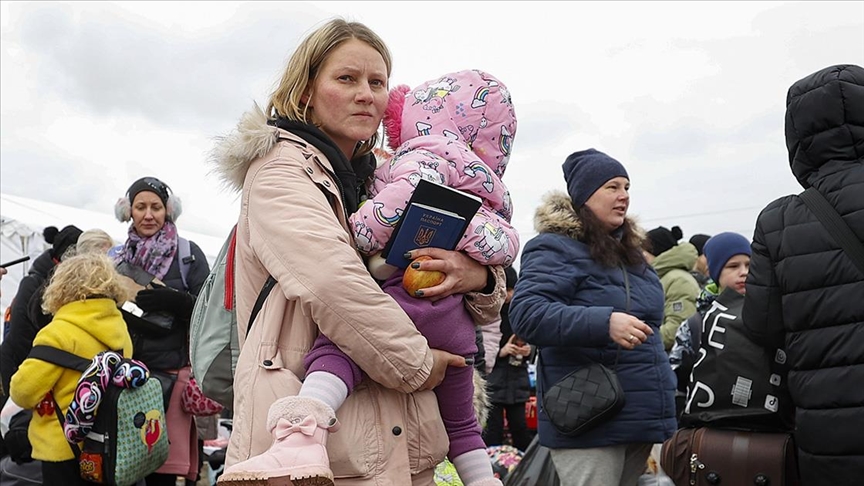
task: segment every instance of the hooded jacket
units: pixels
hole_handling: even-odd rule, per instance
[[[675,343],[675,334],[681,323],[696,312],[696,300],[700,293],[699,285],[690,273],[698,257],[697,251],[694,245],[685,242],[677,245],[657,256],[652,265],[660,278],[664,293],[664,317],[661,332],[664,347],[668,352]]]
[[[592,259],[588,245],[581,241],[582,225],[568,195],[555,191],[546,197],[535,214],[535,229],[539,234],[527,243],[521,257],[520,278],[510,305],[510,320],[513,332],[539,348],[537,393],[538,403],[542,404],[543,392],[578,367],[597,362],[615,370],[625,394],[625,406],[617,415],[581,436],[569,437],[558,432],[549,421],[541,405],[538,417],[538,431],[541,445],[552,448],[590,448],[633,443],[659,443],[670,437],[676,428],[674,396],[675,380],[668,362],[659,331],[663,316],[663,291],[657,274],[648,264],[625,269],[630,288],[629,308],[623,268],[604,266]],[[632,350],[619,350],[609,335],[609,322],[612,312],[626,312],[640,319],[654,330],[645,343]]]
[[[32,458],[40,460],[54,462],[66,461],[74,458],[54,410],[54,404],[46,395],[53,390],[53,397],[66,413],[81,375],[80,371],[64,368],[38,359],[26,358],[11,380],[10,398],[23,409],[35,409],[30,424],[28,434],[32,447]],[[132,342],[121,314],[113,300],[105,298],[96,298],[68,303],[61,307],[51,322],[36,335],[32,345],[46,345],[66,351],[89,360],[101,351],[112,350],[122,350],[123,357],[130,358],[132,354]]]
[[[788,379],[789,389],[796,408],[796,440],[803,485],[859,485],[864,474],[864,307],[864,276],[798,196],[790,195],[771,202],[759,215],[752,245],[752,255],[743,314],[745,327],[756,341],[770,347],[785,347],[790,368]],[[864,241],[864,69],[853,64],[826,68],[794,83],[788,91],[785,130],[792,172],[803,188],[814,187],[829,201],[860,241]]]
[[[369,190],[370,199],[350,218],[358,248],[367,255],[383,249],[420,179],[425,179],[478,196],[483,203],[456,248],[483,264],[509,266],[515,258],[519,248],[518,232],[510,225],[512,204],[509,192],[501,180],[507,165],[516,129],[516,119],[509,93],[504,85],[488,74],[474,69],[446,75],[435,81],[425,83],[412,92],[394,88],[384,121],[388,129],[388,138],[396,153],[389,161],[378,168]]]
[[[2,386],[4,390],[9,390],[10,380],[26,357],[32,345],[33,339],[41,328],[50,321],[50,317],[43,319],[34,320],[36,316],[31,315],[31,300],[35,297],[41,307],[41,297],[50,274],[56,264],[51,255],[52,250],[48,249],[38,256],[34,261],[27,274],[21,281],[15,296],[11,304],[8,336],[4,336],[0,351],[0,375],[2,375]],[[44,315],[39,311],[39,317]]]
[[[411,393],[423,384],[431,371],[432,355],[425,340],[399,306],[372,279],[354,243],[332,165],[322,152],[294,133],[268,125],[266,116],[257,106],[243,116],[235,132],[221,141],[213,153],[217,171],[233,190],[242,190],[235,259],[236,302],[241,350],[235,370],[233,427],[226,460],[229,465],[266,451],[273,440],[265,425],[270,405],[279,398],[298,394],[304,374],[303,360],[320,331],[342,349],[370,378],[362,381],[336,413],[343,426],[330,436],[327,446],[333,472],[337,478],[355,478],[355,484],[402,485],[411,483],[410,475],[432,468],[447,454],[448,442],[433,392]],[[504,272],[494,267],[498,284],[493,295],[471,294],[469,310],[485,321],[495,317],[504,299]],[[263,305],[248,336],[245,327],[255,300],[269,274],[279,283]]]

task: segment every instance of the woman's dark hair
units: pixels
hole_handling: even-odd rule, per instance
[[[641,250],[642,238],[629,219],[625,218],[624,223],[616,232],[621,232],[620,239],[609,232],[589,208],[584,205],[576,211],[582,224],[582,241],[589,246],[592,258],[599,263],[608,267],[615,267],[623,265],[629,267],[644,264],[645,260]]]

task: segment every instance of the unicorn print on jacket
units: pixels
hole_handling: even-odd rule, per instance
[[[391,90],[389,103],[383,121],[389,145],[395,154],[388,162],[380,164],[368,188],[369,199],[351,218],[356,245],[362,253],[370,255],[381,251],[391,236],[396,222],[401,215],[419,180],[424,179],[476,195],[484,201],[456,248],[481,263],[491,265],[511,265],[519,249],[519,235],[511,225],[512,203],[508,189],[501,180],[509,160],[517,124],[509,92],[501,82],[489,74],[476,70],[467,70],[445,75],[425,83],[414,89],[401,85]],[[380,214],[397,215],[395,219],[381,219]]]

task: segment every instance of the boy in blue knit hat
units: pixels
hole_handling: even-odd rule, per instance
[[[749,270],[751,254],[750,242],[738,233],[724,232],[709,238],[704,247],[710,275],[716,284],[717,294],[703,296],[697,313],[687,321],[692,340],[693,352],[701,357],[693,367],[689,377],[687,400],[681,420],[682,425],[756,428],[763,430],[785,430],[789,422],[785,381],[785,355],[782,350],[768,351],[751,341],[744,330],[742,314],[746,281]]]

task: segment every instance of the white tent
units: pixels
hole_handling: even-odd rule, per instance
[[[11,261],[25,255],[30,255],[31,261],[6,268],[9,273],[2,278],[2,296],[0,296],[0,309],[5,310],[16,293],[19,281],[26,275],[32,261],[48,247],[42,236],[43,229],[47,226],[55,226],[60,229],[67,225],[72,224],[83,230],[99,228],[107,232],[118,244],[124,242],[127,236],[128,224],[117,221],[113,214],[96,212],[12,195],[0,194],[0,254],[0,263]],[[224,237],[217,237],[183,230],[181,225],[180,232],[183,237],[195,242],[203,251],[212,265],[224,241]]]

